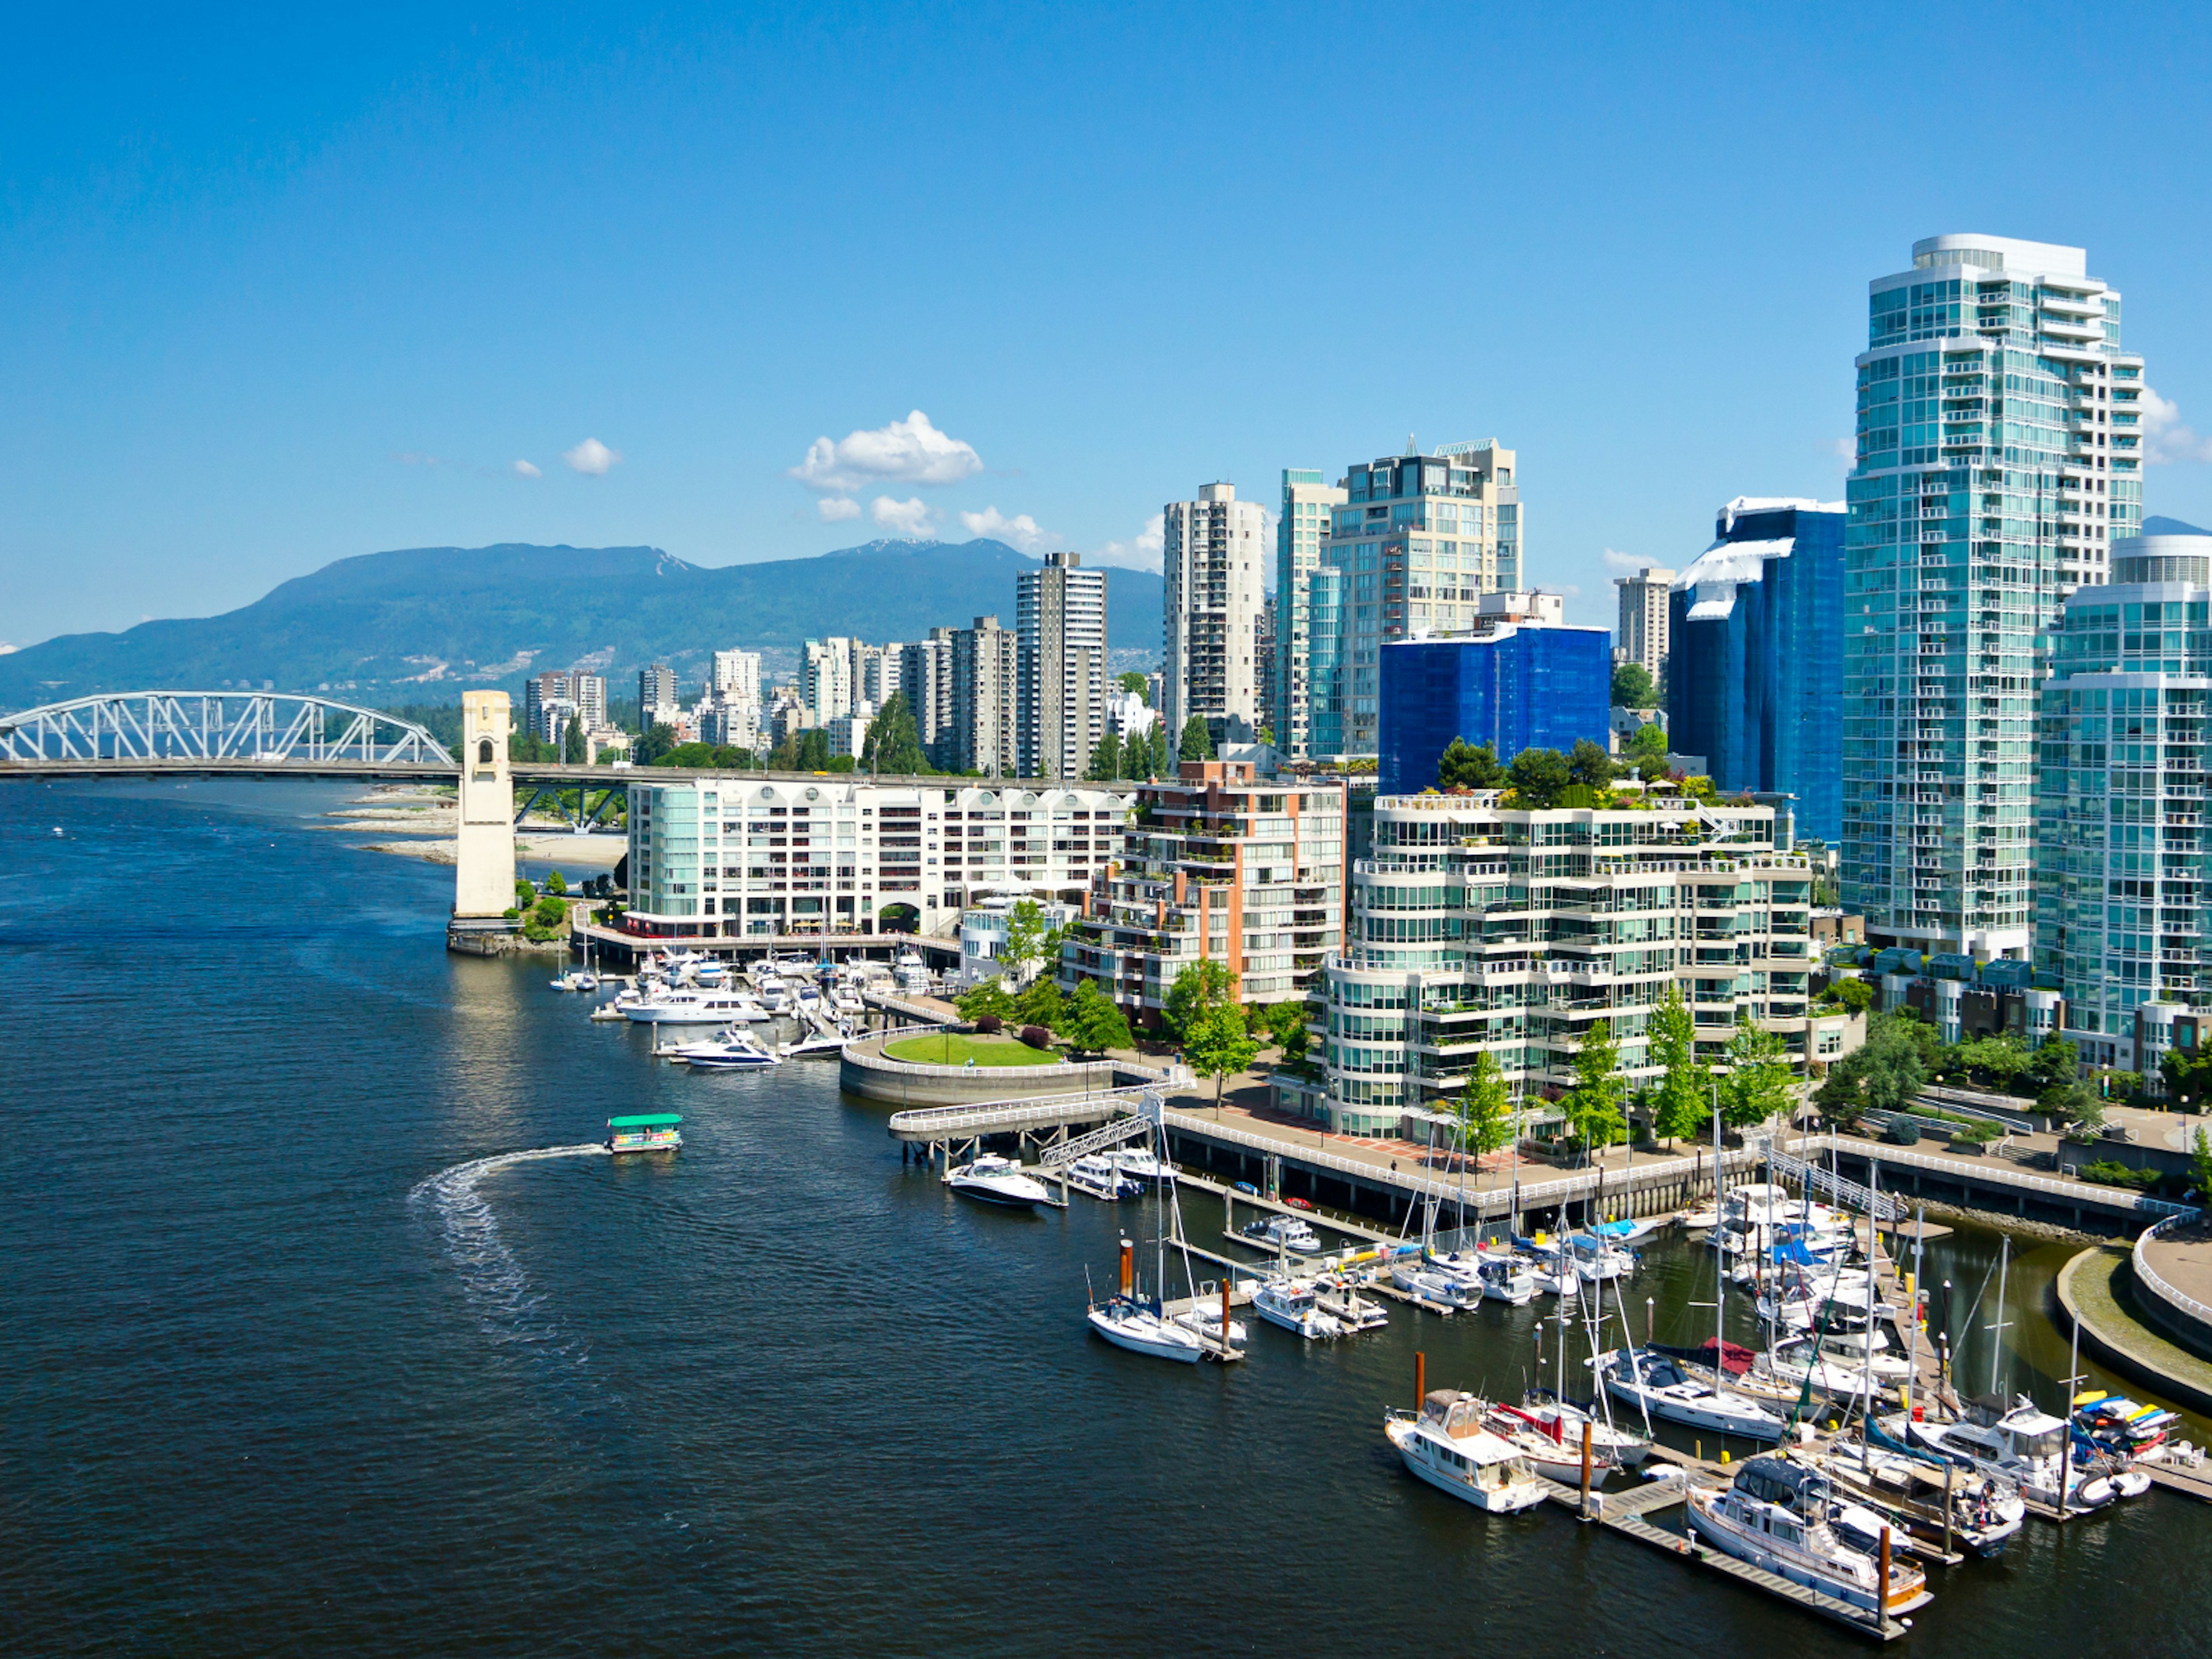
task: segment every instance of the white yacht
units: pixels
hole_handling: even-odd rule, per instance
[[[1498,1251],[1478,1252],[1474,1263],[1474,1275],[1486,1299],[1498,1300],[1515,1306],[1527,1305],[1536,1294],[1535,1277],[1530,1264],[1517,1254]]]
[[[781,1059],[750,1034],[731,1028],[706,1041],[675,1046],[658,1052],[699,1069],[742,1069],[781,1065]]]
[[[1490,1513],[1504,1513],[1527,1509],[1545,1500],[1546,1491],[1525,1455],[1481,1425],[1483,1402],[1474,1396],[1450,1390],[1437,1390],[1429,1393],[1418,1416],[1401,1409],[1393,1409],[1385,1419],[1385,1433],[1411,1472],[1432,1486]]]
[[[688,975],[689,981],[702,989],[714,990],[726,987],[730,980],[729,970],[720,961],[706,957],[692,964]]]
[[[1920,1570],[1893,1557],[1885,1584],[1876,1559],[1839,1537],[1834,1522],[1840,1517],[1853,1534],[1863,1536],[1870,1526],[1877,1542],[1883,1523],[1868,1510],[1837,1502],[1827,1476],[1778,1454],[1766,1454],[1745,1462],[1729,1487],[1717,1491],[1693,1486],[1686,1493],[1687,1528],[1698,1539],[1735,1558],[1864,1613],[1895,1618],[1915,1611],[1932,1600]]]
[[[1285,1279],[1267,1280],[1255,1291],[1252,1306],[1262,1319],[1307,1340],[1330,1340],[1346,1334],[1346,1326],[1318,1305],[1317,1286],[1311,1279]]]
[[[1480,1305],[1485,1294],[1479,1280],[1445,1268],[1431,1258],[1409,1253],[1393,1261],[1389,1272],[1392,1282],[1399,1289],[1425,1301],[1455,1309],[1470,1309]]]
[[[1015,1161],[994,1154],[984,1153],[950,1171],[947,1182],[953,1191],[988,1202],[1007,1206],[1028,1208],[1050,1200],[1047,1188]]]
[[[1616,1399],[1651,1416],[1694,1428],[1757,1440],[1778,1441],[1786,1430],[1783,1417],[1741,1395],[1729,1394],[1687,1370],[1675,1357],[1650,1349],[1612,1351],[1597,1356],[1595,1364],[1607,1391]]]
[[[1914,1536],[1930,1542],[1948,1534],[1954,1542],[1984,1558],[1997,1556],[2023,1524],[2027,1507],[2015,1486],[2004,1477],[1966,1469],[1924,1452],[1900,1449],[1861,1438],[1854,1443],[1832,1441],[1825,1450],[1800,1449],[1793,1453],[1828,1474],[1840,1492],[1849,1492],[1897,1514]]]
[[[654,1024],[751,1023],[765,1017],[757,1000],[742,990],[705,990],[681,987],[648,994],[623,1006],[623,1017],[635,1023]]]
[[[1165,1184],[1174,1182],[1179,1172],[1177,1165],[1162,1159],[1151,1147],[1123,1147],[1104,1155],[1110,1158],[1124,1176],[1147,1184]]]
[[[1108,1201],[1117,1201],[1141,1195],[1143,1185],[1123,1173],[1108,1155],[1093,1153],[1073,1160],[1065,1166],[1062,1172],[1067,1184],[1093,1197]]]
[[[1195,1332],[1218,1349],[1221,1345],[1223,1316],[1220,1303],[1220,1291],[1217,1282],[1208,1281],[1199,1286],[1192,1306],[1174,1315],[1175,1323]],[[1243,1347],[1248,1341],[1248,1328],[1243,1322],[1231,1318],[1229,1322],[1229,1340],[1231,1347]]]
[[[1248,1243],[1260,1247],[1303,1255],[1320,1254],[1322,1247],[1312,1227],[1300,1217],[1277,1214],[1260,1218],[1241,1228],[1240,1236]]]
[[[1091,1328],[1105,1340],[1128,1351],[1182,1363],[1196,1363],[1206,1349],[1198,1332],[1162,1317],[1157,1311],[1129,1297],[1119,1297],[1090,1310],[1086,1317]]]
[[[2068,1428],[2063,1422],[2040,1411],[2023,1395],[2002,1416],[1983,1410],[1984,1422],[1964,1419],[1952,1422],[1909,1421],[1902,1413],[1881,1419],[1879,1426],[1890,1438],[1923,1447],[1950,1461],[1984,1474],[1999,1474],[2013,1483],[2025,1498],[2054,1509],[2060,1506],[2063,1492],[2068,1507],[2078,1510],[2100,1507],[2122,1494],[2110,1480],[2101,1477],[2085,1480],[2069,1473]]]
[[[899,952],[894,962],[893,978],[898,991],[909,994],[927,994],[933,988],[933,978],[927,967],[918,952],[910,948]]]

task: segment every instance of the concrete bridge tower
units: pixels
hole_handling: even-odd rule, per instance
[[[509,762],[510,700],[506,692],[480,690],[464,693],[458,816],[456,887],[453,934],[505,931],[504,912],[514,907],[515,863],[514,827],[514,793]]]

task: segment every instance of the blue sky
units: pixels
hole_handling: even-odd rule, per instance
[[[2146,489],[2148,511],[2212,521],[2212,330],[2206,315],[2212,13],[2149,4],[2088,15],[2075,8],[1351,9],[848,7],[818,11],[384,7],[352,16],[50,10],[15,25],[0,95],[0,642],[229,608],[331,559],[390,547],[506,541],[654,544],[703,564],[816,553],[921,521],[950,540],[1006,520],[1009,539],[1132,556],[1161,503],[1218,477],[1273,501],[1283,465],[1343,466],[1403,446],[1493,435],[1520,451],[1532,576],[1570,592],[1577,620],[1611,622],[1607,554],[1679,565],[1708,541],[1713,508],[1735,494],[1839,494],[1867,278],[1903,267],[1914,237],[1961,229],[2079,243],[2127,299],[2125,331],[2172,416]]]

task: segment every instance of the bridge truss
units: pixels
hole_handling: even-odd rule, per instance
[[[410,766],[457,769],[453,757],[425,728],[385,713],[311,695],[260,692],[155,690],[88,696],[0,717],[0,763],[98,766],[102,763]]]

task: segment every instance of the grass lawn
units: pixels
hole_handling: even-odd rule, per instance
[[[955,1034],[916,1036],[887,1044],[883,1053],[890,1059],[913,1063],[964,1066],[971,1058],[978,1067],[1036,1066],[1055,1064],[1060,1057],[1054,1052],[1036,1050],[1011,1039],[965,1036]]]

